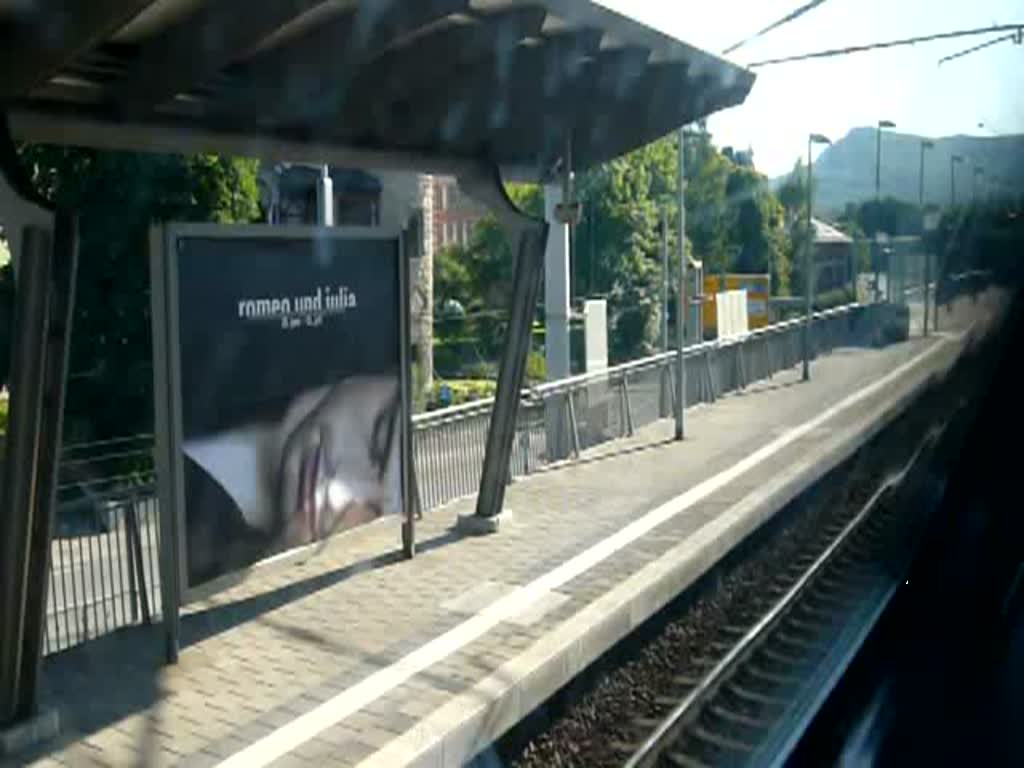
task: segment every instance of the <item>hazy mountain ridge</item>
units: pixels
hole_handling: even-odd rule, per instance
[[[951,199],[950,160],[953,155],[964,156],[964,161],[956,166],[956,195],[959,203],[969,199],[972,192],[974,166],[981,166],[988,179],[998,179],[1003,186],[1024,187],[1024,134],[991,137],[958,135],[932,139],[935,147],[925,151],[925,203],[947,205]],[[824,150],[814,164],[815,208],[823,212],[839,212],[847,203],[874,198],[875,187],[876,128],[859,126]],[[882,132],[881,194],[917,203],[919,194],[919,173],[921,137],[889,129]],[[982,195],[985,188],[982,176],[978,178],[978,193]],[[786,177],[780,177],[773,182],[780,182]]]

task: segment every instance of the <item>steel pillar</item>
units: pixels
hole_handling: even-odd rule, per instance
[[[44,631],[47,575],[66,374],[66,345],[75,272],[74,223],[70,215],[57,216],[56,260],[54,250],[54,217],[48,204],[36,193],[17,156],[5,116],[0,113],[0,205],[12,251],[16,282],[10,374],[10,411],[0,493],[0,695],[0,754],[56,732],[57,716],[38,717],[38,668]]]
[[[58,210],[56,215],[50,271],[51,276],[47,297],[47,325],[43,346],[42,397],[36,469],[37,490],[30,534],[30,560],[28,566],[27,597],[21,674],[26,697],[25,712],[35,714],[45,630],[51,546],[57,497],[59,459],[62,448],[63,419],[78,261],[76,218],[68,212]]]
[[[24,670],[25,640],[33,523],[37,495],[39,438],[42,404],[43,359],[48,309],[47,292],[50,276],[50,236],[45,230],[29,227],[23,234],[17,281],[10,378],[10,406],[2,489],[3,514],[0,518],[0,727],[32,716],[28,710],[34,695],[25,689]]]
[[[522,390],[531,340],[531,331],[544,264],[544,250],[548,232],[548,223],[530,217],[518,209],[507,196],[497,169],[482,169],[459,177],[459,184],[469,194],[490,207],[496,214],[508,234],[516,255],[509,320],[500,359],[496,395],[485,446],[485,454],[475,514],[461,517],[459,523],[464,530],[476,533],[492,532],[497,529],[498,517],[502,509]]]

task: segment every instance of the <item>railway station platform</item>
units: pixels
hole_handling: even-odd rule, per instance
[[[240,584],[185,609],[180,664],[162,667],[160,626],[127,629],[45,659],[44,703],[59,710],[62,735],[26,758],[33,765],[341,766],[460,765],[473,757],[694,581],[747,535],[876,432],[934,375],[951,366],[968,341],[970,325],[995,309],[985,298],[941,314],[942,332],[880,349],[841,349],[814,362],[811,382],[801,382],[799,367],[687,413],[687,440],[674,443],[670,419],[586,452],[580,459],[519,480],[509,488],[500,532],[475,538],[456,531],[457,515],[472,511],[472,500],[458,501],[426,515],[419,525],[419,555],[412,561],[402,559],[396,520],[383,520],[338,536],[305,557],[258,567]]]

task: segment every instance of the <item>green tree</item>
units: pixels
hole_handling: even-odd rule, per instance
[[[536,184],[513,183],[505,185],[507,194],[514,204],[526,213],[537,218],[542,218],[544,214],[544,201],[543,192],[540,186]]]
[[[572,256],[574,295],[605,296],[609,302],[609,344],[612,360],[630,359],[654,351],[659,341],[662,280],[660,219],[663,211],[667,214],[671,276],[678,273],[678,134],[674,133],[579,175],[576,188],[584,213],[574,232]],[[688,178],[686,195],[687,249],[692,258],[703,260],[706,273],[727,271],[770,272],[775,292],[786,292],[790,277],[791,241],[785,227],[785,208],[771,190],[766,178],[754,170],[751,152],[733,153],[731,158],[716,148],[704,124],[687,132],[685,147]],[[495,219],[485,217],[467,247],[451,247],[435,258],[435,310],[440,313],[452,298],[467,311],[462,331],[485,311],[504,310],[512,275],[512,253]],[[517,204],[537,216],[542,212],[542,194],[537,186],[510,187],[509,194]]]
[[[879,231],[895,236],[920,234],[922,230],[922,213],[916,204],[890,197],[886,197],[879,201],[872,200],[864,201],[851,212],[853,218],[868,237],[873,237]]]
[[[853,239],[854,256],[858,272],[867,272],[871,267],[871,252],[870,241],[860,223],[859,206],[850,202],[836,223],[838,228]]]
[[[588,295],[605,295],[609,302],[609,352],[615,361],[653,352],[658,337],[660,321],[661,264],[660,255],[660,217],[662,208],[668,209],[670,222],[675,220],[673,204],[676,187],[677,143],[673,137],[666,137],[582,174],[578,186],[578,194],[584,206],[584,216],[576,234],[576,276]],[[670,252],[675,253],[677,240],[674,227],[670,227]]]
[[[702,127],[687,134],[685,162],[688,182],[685,196],[687,213],[687,236],[691,242],[693,258],[702,261],[707,275],[730,271],[736,254],[735,239],[730,231],[732,223],[728,190],[729,178],[735,166],[723,155],[717,151],[706,128]]]
[[[583,293],[608,296],[610,307],[610,351],[614,359],[626,359],[653,351],[658,340],[660,324],[661,267],[659,221],[661,209],[667,210],[669,225],[670,272],[677,273],[678,135],[673,134],[583,174],[578,187],[585,214],[576,235],[575,274]],[[784,209],[764,177],[753,168],[752,153],[734,153],[732,160],[715,147],[704,125],[687,132],[685,143],[687,178],[686,201],[688,254],[703,263],[706,275],[729,271],[770,272],[775,292],[788,290],[792,245],[785,227]]]
[[[69,441],[101,439],[152,430],[152,375],[149,291],[148,233],[151,223],[169,220],[233,222],[254,220],[258,215],[257,161],[205,155],[193,156],[114,153],[88,149],[27,145],[19,153],[37,189],[49,200],[67,205],[79,214],[79,267],[66,412],[66,433]]]
[[[735,258],[729,266],[730,271],[745,273],[770,273],[776,294],[788,290],[790,248],[785,228],[785,212],[782,204],[771,191],[767,178],[749,166],[735,164],[730,171],[726,186],[728,209],[731,215],[727,218],[729,239],[734,245]]]
[[[805,214],[808,190],[805,167],[802,158],[797,160],[789,176],[783,181],[778,190],[777,196],[785,211],[787,223],[791,223]]]

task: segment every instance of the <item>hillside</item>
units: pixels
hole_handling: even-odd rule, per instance
[[[981,165],[988,176],[998,178],[1019,188],[1024,187],[1024,135],[981,137],[958,135],[934,139],[935,147],[926,153],[925,188],[925,203],[949,204],[950,198],[950,157],[955,154],[965,157],[965,161],[956,167],[957,200],[967,200],[971,193],[973,165]],[[824,212],[839,212],[849,202],[856,202],[874,197],[876,132],[871,126],[855,128],[820,154],[815,163],[815,207]],[[882,139],[881,194],[917,203],[921,136],[886,130]]]

